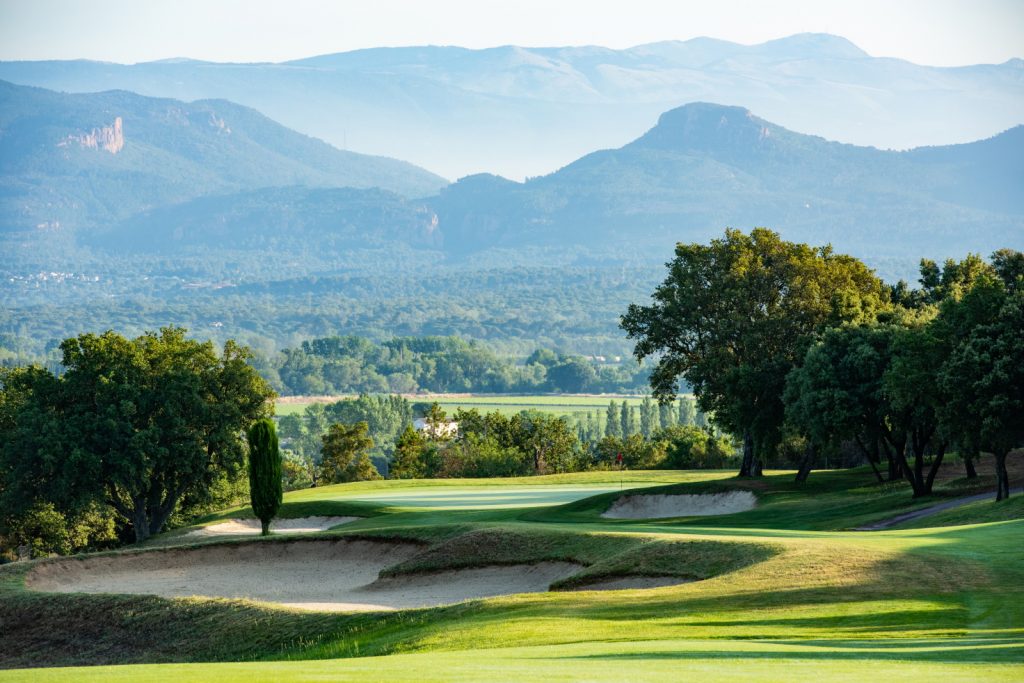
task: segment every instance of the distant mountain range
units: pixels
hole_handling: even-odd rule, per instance
[[[805,33],[751,47],[707,38],[645,45],[623,50],[592,47],[528,48],[513,46],[476,50],[453,47],[382,48],[334,54],[277,64],[221,64],[183,59],[128,65],[83,61],[0,62],[0,79],[75,93],[124,88],[144,95],[185,100],[224,98],[254,108],[289,127],[323,139],[337,147],[405,159],[452,179],[476,172],[492,172],[515,178],[546,174],[595,149],[620,146],[641,135],[661,113],[689,102],[704,101],[742,106],[786,127],[849,143],[898,149],[983,139],[1024,121],[1024,61],[1015,59],[1002,64],[946,68],[921,66],[897,59],[872,57],[841,37]]]
[[[344,152],[280,126],[252,110],[222,101],[185,102],[114,92],[75,96],[0,82],[0,228],[20,251],[41,259],[55,245],[158,255],[247,250],[326,255],[353,249],[429,250],[453,263],[497,252],[503,264],[530,263],[540,249],[566,263],[661,262],[677,241],[703,241],[729,227],[769,226],[789,239],[833,246],[859,256],[917,259],[1024,245],[1024,125],[979,142],[896,152],[837,143],[787,130],[740,108],[698,102],[668,111],[641,137],[618,149],[593,152],[549,175],[519,183],[493,175],[473,175],[453,184],[405,162]]]
[[[188,103],[146,97],[123,91],[73,95],[0,82],[0,232],[37,231],[56,233],[102,229],[146,211],[206,196],[278,186],[379,188],[413,197],[434,194],[447,182],[442,178],[403,161],[342,151],[323,142],[292,131],[249,108],[219,99]]]
[[[676,241],[705,241],[726,227],[769,226],[789,239],[817,244],[828,243],[855,255],[912,258],[989,251],[1003,246],[1024,247],[1024,126],[1018,126],[981,142],[896,152],[837,143],[791,131],[757,117],[745,109],[696,102],[667,112],[645,135],[619,149],[594,152],[549,175],[518,184],[489,174],[464,178],[427,202],[436,210],[445,250],[455,253],[495,247],[581,245],[594,252],[639,257],[667,256]]]

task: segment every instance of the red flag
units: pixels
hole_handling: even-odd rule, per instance
[[[623,460],[623,458],[621,452],[618,452],[616,460],[617,464],[621,465]]]

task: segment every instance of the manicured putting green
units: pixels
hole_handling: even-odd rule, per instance
[[[603,493],[620,490],[620,486],[604,484],[600,485],[548,485],[536,487],[430,487],[420,487],[404,490],[391,490],[384,492],[357,492],[335,496],[331,499],[352,502],[364,502],[401,508],[443,510],[502,509],[525,508],[560,505]],[[661,485],[660,483],[642,484],[630,482],[623,487],[632,488]]]

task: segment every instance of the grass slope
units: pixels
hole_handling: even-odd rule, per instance
[[[704,580],[659,589],[597,592],[558,591],[502,597],[437,608],[355,615],[296,612],[245,601],[93,595],[49,595],[23,590],[24,565],[0,568],[0,667],[139,662],[143,666],[0,671],[0,680],[349,680],[678,680],[687,676],[744,680],[858,680],[886,675],[906,680],[1018,680],[1024,676],[1024,519],[878,532],[846,531],[860,523],[915,506],[904,484],[875,484],[869,470],[815,473],[804,487],[793,486],[790,474],[773,474],[759,481],[729,479],[722,473],[629,473],[643,483],[670,483],[670,490],[691,492],[737,487],[754,489],[761,503],[755,510],[727,517],[645,521],[604,520],[598,516],[617,492],[554,507],[531,509],[458,509],[366,508],[367,518],[327,534],[420,539],[424,551],[384,573],[396,575],[462,567],[561,559],[585,565],[567,584],[620,575],[671,575]],[[979,504],[942,513],[970,523],[995,516],[1019,516],[1019,501]],[[288,506],[335,505],[328,487],[293,497]],[[950,470],[937,492],[957,495],[974,487]],[[405,481],[352,487],[351,496],[391,487],[415,492]],[[575,475],[559,483],[579,483],[589,477]],[[592,484],[608,473],[592,473]]]

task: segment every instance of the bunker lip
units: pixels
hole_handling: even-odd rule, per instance
[[[751,491],[730,491],[726,492],[702,494],[638,494],[619,497],[601,516],[612,519],[651,519],[702,516],[727,515],[747,511],[754,508],[757,502],[756,496]]]
[[[613,576],[600,578],[559,588],[560,591],[596,591],[642,589],[647,589],[680,585],[694,582],[696,580],[677,576]]]
[[[551,584],[577,573],[583,565],[566,562],[549,562],[440,571],[378,578],[382,570],[407,560],[423,550],[421,544],[356,539],[302,540],[273,543],[235,543],[46,562],[31,569],[25,581],[30,590],[69,593],[150,594],[168,598],[198,596],[258,600],[295,608],[328,611],[377,611],[445,605],[469,600],[521,593],[546,592]]]
[[[299,518],[285,518],[272,520],[270,528],[271,532],[294,534],[314,533],[327,530],[333,527],[352,522],[361,518],[348,516],[311,516]],[[188,532],[183,536],[189,538],[198,538],[218,536],[234,536],[259,535],[261,531],[261,524],[259,520],[254,518],[236,518],[201,527]]]

